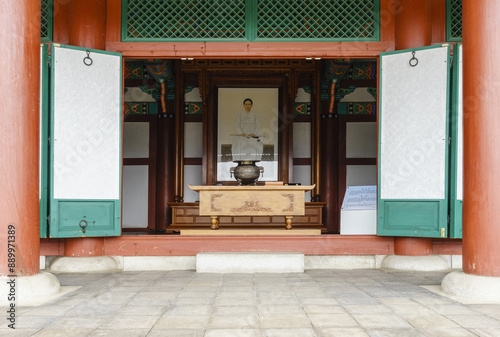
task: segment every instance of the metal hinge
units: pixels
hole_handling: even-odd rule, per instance
[[[441,237],[444,238],[445,238],[445,233],[446,235],[445,231],[445,228],[441,228]]]

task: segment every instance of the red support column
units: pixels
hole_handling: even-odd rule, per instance
[[[39,0],[0,0],[0,31],[1,37],[0,52],[4,64],[0,92],[9,94],[3,95],[0,129],[0,193],[1,197],[0,210],[0,277],[13,274],[20,276],[31,276],[39,273],[40,246],[39,229],[39,99],[40,77],[40,22],[41,4]],[[8,242],[13,240],[15,251],[15,271],[9,271]]]
[[[106,41],[106,19],[107,7],[106,0],[70,0],[69,7],[69,44],[75,46],[87,48],[104,50]],[[76,238],[74,239],[66,239],[64,256],[79,257],[102,256],[104,252],[104,238]]]
[[[500,2],[496,0],[463,0],[463,57],[464,137],[464,184],[463,219],[463,269],[466,274],[500,277],[500,191],[500,148],[497,144],[500,127],[500,118],[495,107],[500,106],[500,70],[495,66],[498,62],[500,50],[500,38],[498,34],[498,28],[500,24]]]
[[[395,49],[397,50],[422,47],[431,45],[432,39],[432,0],[399,0],[395,5]],[[399,238],[395,238],[395,255],[418,256],[428,255],[432,254],[432,239],[424,238]]]

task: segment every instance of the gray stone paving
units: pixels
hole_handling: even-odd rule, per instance
[[[500,336],[500,304],[465,305],[427,290],[419,285],[439,285],[447,272],[408,272],[368,269],[364,270],[309,270],[302,274],[198,274],[192,271],[153,272],[124,272],[93,274],[56,274],[62,286],[83,286],[77,290],[41,306],[18,308],[17,327],[15,331],[8,329],[5,321],[0,323],[0,336],[113,336],[238,337],[379,336]]]

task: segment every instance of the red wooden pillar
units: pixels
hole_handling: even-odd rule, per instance
[[[40,246],[39,231],[39,101],[40,75],[40,22],[41,4],[39,0],[0,0],[0,52],[4,64],[0,91],[4,94],[2,100],[0,131],[0,200],[0,246],[2,250],[0,254],[0,277],[14,274],[18,276],[31,276],[39,273]],[[9,240],[15,246],[15,269],[12,273],[9,267],[8,244]]]
[[[70,0],[69,5],[69,44],[75,46],[87,48],[104,50],[106,41],[106,0]],[[104,255],[104,238],[77,238],[73,239],[66,239],[64,256],[80,257],[99,256]]]
[[[431,45],[432,39],[432,0],[400,0],[396,2],[395,19],[395,49],[397,50],[422,47]],[[395,255],[419,256],[432,254],[432,239],[426,238],[409,238],[399,237],[395,239]]]
[[[500,49],[500,38],[498,34],[498,28],[500,24],[500,2],[496,0],[463,0],[463,54],[464,136],[464,188],[463,211],[463,269],[465,273],[483,276],[493,276],[500,277],[500,174],[500,148],[498,144],[498,136],[500,128],[500,117],[497,112],[500,101],[500,70],[497,66]]]

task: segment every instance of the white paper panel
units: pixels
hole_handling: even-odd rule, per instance
[[[54,199],[120,199],[120,139],[121,117],[120,111],[121,99],[121,57],[114,55],[91,53],[93,64],[87,67],[82,60],[87,55],[85,51],[62,48],[55,48],[52,65],[54,69],[53,85],[54,89],[54,140],[53,144],[54,154]]]
[[[200,122],[185,122],[184,125],[184,158],[201,158],[203,149],[203,138],[202,140],[203,132],[203,124]]]
[[[149,145],[150,139],[149,130],[150,126],[148,122],[125,122],[123,132],[123,158],[149,158]]]
[[[381,151],[380,158],[381,180],[381,199],[445,199],[446,126],[448,49],[443,47],[417,51],[418,65],[414,68],[408,64],[413,54],[405,53],[382,56],[381,109],[380,115],[381,135]]]
[[[364,186],[377,185],[377,165],[347,165],[346,170],[346,186]]]
[[[463,200],[463,149],[463,109],[463,65],[462,61],[463,59],[463,55],[462,44],[459,47],[459,77],[458,84],[459,82],[458,105],[458,116],[457,153],[457,200]]]
[[[377,158],[377,122],[362,122],[356,123],[348,122],[346,125],[346,158]]]
[[[299,183],[302,185],[311,185],[311,167],[308,165],[294,165],[293,168],[293,182],[295,183]],[[311,191],[307,191],[306,193],[305,191],[305,202],[309,202],[311,198]]]
[[[311,158],[311,123],[293,123],[293,158]]]
[[[138,165],[136,166],[123,166],[123,195],[122,199],[123,207],[123,215],[122,228],[146,228],[148,224],[148,171],[149,169],[147,165]]]

